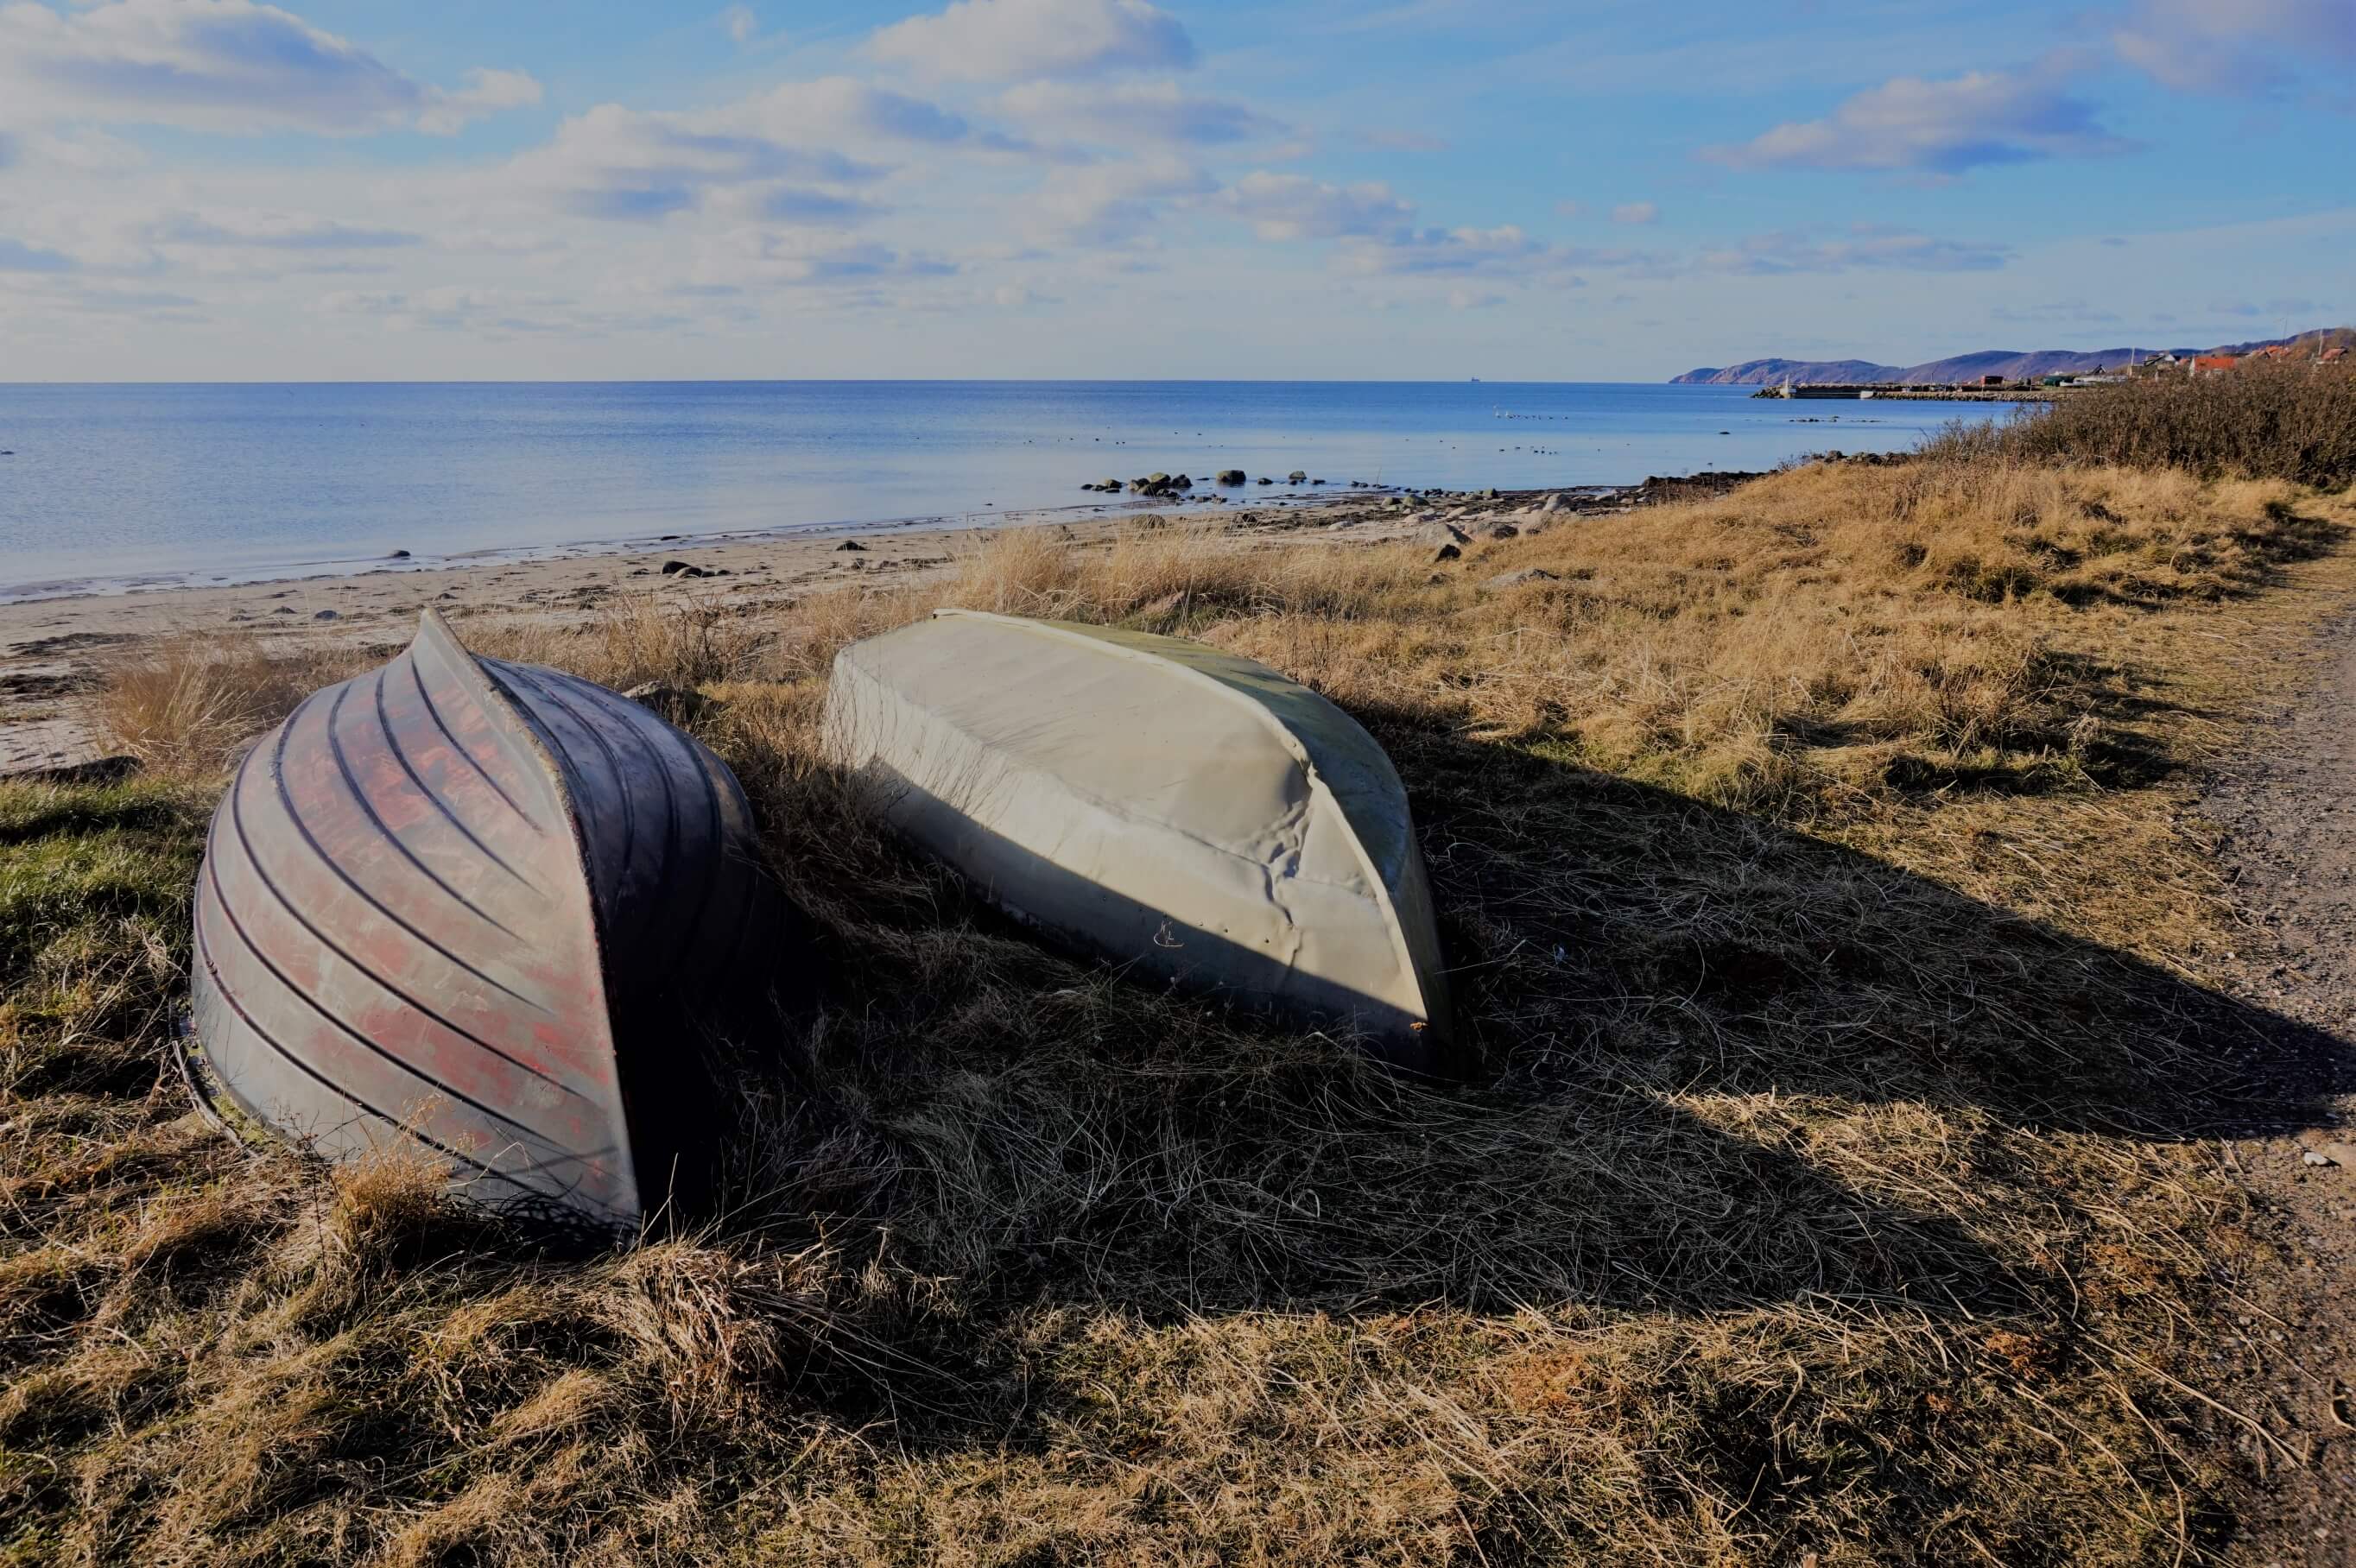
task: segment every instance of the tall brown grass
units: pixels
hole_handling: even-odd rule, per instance
[[[2356,483],[2356,366],[2249,361],[2223,374],[2147,373],[2122,385],[2078,389],[2000,424],[1953,427],[1925,445],[1929,454],[1946,459],[1996,458],[2034,464],[2109,464],[2122,467],[2179,469],[2206,477],[2272,478],[2328,488]]]
[[[348,648],[300,648],[254,636],[188,635],[141,649],[110,666],[94,699],[94,724],[123,753],[135,757],[152,773],[183,778],[206,776],[220,769],[240,745],[250,741],[320,686],[353,672],[360,661]]]
[[[2231,933],[2187,782],[2356,566],[2340,550],[2356,503],[2275,481],[1978,463],[1799,469],[1718,499],[1558,524],[1434,564],[1431,545],[1247,544],[1213,528],[1141,529],[1098,549],[1010,529],[936,583],[816,595],[778,614],[634,606],[588,628],[466,623],[478,649],[702,691],[690,721],[745,778],[779,870],[819,930],[830,988],[742,1040],[727,1218],[615,1258],[535,1258],[455,1217],[397,1164],[326,1184],[287,1155],[240,1152],[188,1126],[160,1062],[204,798],[173,785],[0,790],[0,1508],[19,1554],[102,1561],[632,1561],[742,1556],[787,1563],[2137,1563],[2214,1558],[2243,1486],[2291,1448],[2226,1413],[2231,1314],[2263,1308],[2272,1259],[2238,1187],[2195,1139],[2231,1125],[2262,1021],[2196,983]],[[864,821],[812,743],[833,650],[944,603],[1154,627],[1258,656],[1342,701],[1389,747],[1412,797],[1481,1082],[1452,1092],[1398,1082],[1330,1038],[1289,1034],[1045,950]],[[173,754],[219,755],[238,726],[205,721]],[[298,681],[245,710],[265,723]]]

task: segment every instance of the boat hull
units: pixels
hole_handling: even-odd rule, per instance
[[[636,703],[559,671],[473,657],[430,612],[412,646],[381,669],[316,693],[249,753],[215,816],[196,891],[192,1072],[219,1110],[340,1160],[405,1142],[434,1151],[470,1196],[496,1207],[608,1230],[633,1228],[669,1191],[698,1131],[681,1125],[682,1087],[702,1069],[679,1030],[652,1028],[667,1001],[777,959],[783,900],[761,866],[743,792],[717,757]]]
[[[956,868],[1000,906],[1074,944],[1169,981],[1350,1028],[1385,1059],[1421,1072],[1451,1072],[1446,993],[1427,883],[1402,785],[1376,741],[1334,706],[1259,664],[1181,639],[963,612],[942,612],[932,619],[853,645],[838,656],[829,693],[826,735],[830,758],[862,783],[877,810],[902,836]]]

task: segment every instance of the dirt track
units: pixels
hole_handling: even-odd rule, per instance
[[[2280,1435],[2304,1465],[2274,1464],[2272,1493],[2252,1520],[2236,1559],[2256,1564],[2356,1563],[2356,1103],[2344,1065],[2339,1072],[2336,1127],[2228,1146],[2278,1221],[2279,1238],[2297,1262],[2282,1298],[2264,1302],[2239,1325],[2271,1365],[2239,1395],[2244,1412]],[[2328,623],[2315,679],[2295,705],[2213,788],[2206,811],[2225,834],[2225,862],[2248,925],[2239,990],[2256,1006],[2345,1042],[2356,1041],[2356,613]]]

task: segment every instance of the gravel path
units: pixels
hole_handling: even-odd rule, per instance
[[[2238,1325],[2256,1347],[2272,1346],[2266,1371],[2240,1395],[2245,1411],[2282,1435],[2305,1464],[2274,1467],[2272,1488],[2234,1554],[2251,1564],[2314,1565],[2356,1563],[2356,1102],[2346,1066],[2340,1068],[2333,1126],[2227,1146],[2271,1211],[2296,1264],[2281,1298],[2264,1301]],[[2356,1042],[2356,613],[2324,627],[2326,656],[2309,689],[2241,763],[2219,778],[2206,813],[2225,833],[2225,862],[2249,925],[2239,989],[2247,1001],[2346,1043]]]

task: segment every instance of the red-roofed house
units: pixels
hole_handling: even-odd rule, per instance
[[[2319,357],[2321,363],[2331,363],[2339,361],[2346,357],[2349,351],[2345,345],[2330,347],[2323,349]]]
[[[2230,355],[2196,356],[2190,362],[2190,373],[2196,377],[2202,374],[2214,374],[2233,369],[2238,363],[2236,357]]]

